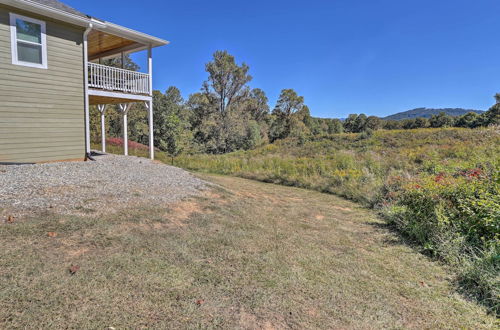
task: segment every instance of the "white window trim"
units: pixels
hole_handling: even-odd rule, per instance
[[[12,13],[10,13],[11,42],[12,62],[13,65],[17,65],[30,67],[44,69],[48,69],[47,52],[46,24],[44,21],[43,21],[24,16]],[[42,57],[42,64],[20,61],[18,59],[18,47],[16,20],[18,19],[40,25],[41,27],[41,35]],[[30,42],[26,41],[22,41],[23,43],[30,44]],[[32,43],[38,45],[38,43]]]

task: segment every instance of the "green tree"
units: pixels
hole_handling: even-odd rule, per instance
[[[303,109],[303,112],[299,114],[303,117],[308,115],[309,110],[304,108],[304,98],[300,96],[292,89],[286,89],[282,90],[276,105],[272,113],[274,118],[271,126],[270,133],[271,141],[288,137],[292,132],[295,126],[297,126],[300,120],[293,120],[294,115]]]
[[[326,122],[328,126],[328,134],[338,134],[343,132],[344,130],[344,128],[341,120],[337,119],[329,119],[331,120],[327,120]]]
[[[268,103],[268,99],[264,91],[260,89],[256,88],[251,90],[248,96],[245,101],[245,106],[244,104],[245,111],[248,111],[252,119],[258,122],[266,120],[268,115],[270,111]]]
[[[190,149],[192,141],[192,135],[190,129],[189,116],[184,101],[178,88],[172,86],[168,88],[164,95],[158,91],[153,92],[155,112],[154,118],[154,133],[155,144],[159,149],[168,153],[171,157],[175,157],[182,152]]]
[[[393,120],[384,120],[383,127],[383,129],[390,130],[402,129],[403,124],[401,121]]]
[[[484,118],[483,122],[483,126],[496,125],[500,125],[500,103],[498,103],[493,106],[484,114],[483,113]]]
[[[244,87],[253,78],[248,74],[249,68],[246,64],[237,65],[233,56],[226,51],[216,51],[213,56],[213,61],[206,64],[206,70],[209,75],[208,80],[204,82],[202,90],[209,101],[219,112],[223,116],[227,115],[233,104],[240,102],[247,97],[248,89]]]
[[[480,126],[480,115],[474,112],[470,112],[466,114],[459,117],[456,122],[455,126],[459,127],[470,128],[474,128]]]
[[[361,114],[356,118],[355,125],[355,132],[361,132],[365,131],[367,122],[367,117],[365,114]]]
[[[375,130],[379,130],[382,126],[382,119],[378,118],[380,117],[373,116],[369,116],[366,120],[366,122],[365,127],[368,129]]]
[[[127,53],[124,57],[123,66],[122,63],[122,58],[121,56],[103,60],[102,63],[104,65],[119,68],[121,68],[132,71],[138,71],[140,70],[140,66],[132,60],[128,54]]]
[[[434,115],[430,118],[429,123],[430,121],[430,126],[434,128],[448,127],[452,127],[453,126],[455,121],[454,118],[448,115],[444,112],[442,112],[437,115]]]
[[[430,124],[428,119],[423,117],[419,117],[415,119],[415,128],[425,128],[429,127]]]
[[[245,107],[252,95],[256,98],[253,102],[260,103],[255,107],[260,107],[264,101],[263,94],[255,90],[253,95],[246,84],[253,78],[248,74],[249,68],[246,64],[236,65],[235,58],[226,51],[216,51],[213,56],[213,60],[205,65],[208,76],[208,80],[203,83],[202,92],[191,96],[188,104],[195,114],[193,121],[197,142],[203,147],[206,152],[215,153],[224,153],[243,148],[245,136],[247,131],[245,126],[250,119],[250,114],[245,111]],[[262,111],[262,107],[256,110],[254,106],[255,111]]]
[[[358,115],[356,114],[350,114],[346,120],[344,122],[344,130],[349,133],[352,133],[357,132],[357,121]]]

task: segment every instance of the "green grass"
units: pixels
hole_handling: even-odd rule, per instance
[[[436,257],[454,267],[459,275],[463,291],[487,305],[493,313],[500,311],[500,205],[500,132],[498,127],[471,130],[458,128],[387,131],[377,131],[371,136],[360,134],[341,134],[319,138],[309,141],[285,140],[250,151],[233,153],[225,155],[198,155],[177,157],[175,165],[194,171],[237,176],[267,182],[299,187],[336,194],[377,210],[403,234],[418,244],[424,253]]]
[[[209,328],[298,328],[303,329],[326,328],[464,328],[477,329],[498,327],[496,319],[483,308],[457,294],[453,282],[453,273],[410,248],[371,211],[332,195],[229,177],[203,176],[218,185],[203,196],[174,205],[154,208],[141,207],[110,215],[78,217],[46,214],[0,226],[0,328]],[[72,276],[68,270],[72,264],[81,268]],[[58,237],[49,237],[48,232],[56,232]]]

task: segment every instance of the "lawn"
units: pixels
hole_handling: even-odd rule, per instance
[[[494,328],[496,320],[482,307],[457,294],[453,273],[441,265],[416,252],[391,231],[374,213],[353,203],[329,194],[229,177],[202,175],[216,185],[202,196],[173,205],[137,208],[99,217],[91,215],[78,217],[46,213],[31,219],[21,219],[0,225],[0,328],[216,328],[272,329],[277,328]]]
[[[222,155],[184,155],[175,159],[175,165],[194,171],[237,176],[245,178],[326,192],[344,197],[376,210],[404,236],[411,239],[421,252],[451,265],[460,278],[461,291],[485,305],[495,314],[500,312],[500,127],[472,129],[456,128],[377,131],[372,134],[338,134],[326,136],[312,137],[308,140],[287,139],[249,151],[243,151]]]

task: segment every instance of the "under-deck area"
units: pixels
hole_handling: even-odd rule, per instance
[[[119,105],[118,109],[122,117],[122,128],[124,144],[124,153],[128,156],[128,127],[127,122],[128,112],[132,103],[143,103],[148,112],[150,157],[154,159],[153,130],[152,76],[152,45],[121,37],[97,30],[93,30],[88,34],[86,75],[87,83],[87,101],[89,106],[96,106],[101,115],[101,123],[102,151],[106,152],[106,135],[105,118],[108,105]],[[126,55],[147,49],[147,73],[128,70],[124,67]],[[109,66],[102,64],[106,60],[114,58],[122,59],[114,63],[120,63],[122,67]]]

